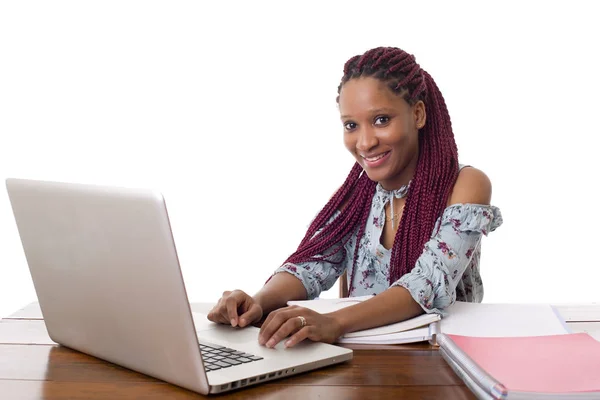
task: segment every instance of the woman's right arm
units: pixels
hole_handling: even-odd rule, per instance
[[[312,299],[316,297],[324,290],[328,290],[345,270],[345,262],[333,265],[325,261],[315,261],[299,264],[299,265],[288,263],[277,269],[265,285],[253,297],[240,290],[226,291],[217,304],[208,315],[208,319],[214,322],[236,326],[244,327],[259,320],[272,311],[286,306],[288,301]],[[337,258],[343,258],[342,254],[336,254]]]
[[[260,305],[264,313],[267,314],[276,309],[286,306],[288,301],[293,300],[303,300],[307,299],[307,292],[303,283],[296,277],[288,273],[277,273],[266,283],[260,291],[253,296],[254,301]]]
[[[306,262],[298,264],[286,263],[275,271],[275,272],[259,292],[251,296],[240,290],[235,290],[231,292],[225,291],[217,304],[208,315],[208,319],[214,322],[236,326],[244,327],[259,320],[265,315],[272,311],[286,306],[288,301],[312,299],[316,297],[323,291],[331,288],[340,275],[345,272],[347,261],[347,251],[342,250],[332,256],[334,264],[323,260]],[[340,246],[340,242],[333,246]]]

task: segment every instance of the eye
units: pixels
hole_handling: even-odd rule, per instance
[[[357,125],[356,123],[352,122],[346,122],[344,125],[345,130],[350,131],[355,129]]]
[[[376,116],[374,124],[377,125],[383,125],[387,124],[390,120],[391,119],[387,116]]]

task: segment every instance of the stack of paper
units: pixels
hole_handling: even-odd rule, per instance
[[[339,339],[337,343],[370,344],[397,344],[418,342],[431,340],[436,331],[436,327],[434,323],[442,318],[436,314],[424,314],[417,317],[404,321],[380,327],[348,333]],[[323,314],[333,312],[356,304],[369,299],[374,296],[362,296],[358,297],[354,297],[335,299],[323,299],[303,301],[290,301],[287,305],[296,305],[308,308]]]
[[[438,314],[423,314],[411,319],[377,328],[348,333],[339,339],[337,343],[370,344],[398,344],[428,341],[435,343],[436,334],[440,332],[458,335],[503,337],[548,335],[569,333],[566,326],[550,305],[542,304],[490,304],[458,302],[448,308],[448,315],[442,319]],[[374,296],[363,296],[350,298],[309,300],[310,301],[290,301],[287,305],[296,305],[309,308],[320,313],[329,313],[368,300]]]

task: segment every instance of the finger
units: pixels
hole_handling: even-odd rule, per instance
[[[225,302],[222,307],[220,309],[220,314],[219,312],[220,317],[223,322],[222,323],[229,325],[231,324],[231,320],[229,317],[228,311]]]
[[[308,338],[309,338],[312,327],[306,326],[302,328],[299,331],[294,334],[285,342],[285,346],[289,348],[289,347],[293,347],[295,345]]]
[[[228,320],[221,315],[224,308],[223,303],[223,299],[221,298],[218,302],[213,308],[207,315],[208,319],[214,322],[223,324],[224,323],[229,323]]]
[[[267,317],[261,326],[259,333],[259,342],[261,345],[265,343],[268,338],[283,322],[291,317],[290,311],[296,310],[299,307],[293,306],[289,306],[273,311],[267,315]],[[273,318],[280,318],[281,320],[278,325],[272,325]],[[267,335],[267,329],[271,329]],[[261,338],[265,339],[261,343]]]
[[[211,310],[207,315],[208,319],[214,322],[221,323],[229,323],[227,318],[223,318],[221,315],[225,308],[224,301],[231,293],[230,291],[224,291],[221,298],[217,302],[217,303]]]
[[[215,314],[214,309],[207,314],[207,319],[213,322],[218,322],[218,318],[216,312]]]
[[[251,323],[259,320],[262,316],[262,311],[261,307],[257,304],[252,304],[246,312],[240,316],[239,321],[239,326],[244,327]]]
[[[279,311],[275,310],[277,311],[271,311],[267,316],[260,327],[259,332],[259,344],[263,345],[266,341],[267,340],[263,341],[262,339],[267,328],[271,323],[271,322],[275,316]]]
[[[221,300],[219,300],[218,304],[212,308],[210,312],[207,315],[207,319],[216,323],[224,323],[226,320],[223,319],[221,315]]]
[[[216,322],[223,324],[230,324],[230,320],[228,316],[226,305],[226,298],[221,298],[218,303],[211,312],[213,313],[213,320]]]
[[[301,323],[300,319],[296,317],[292,317],[283,323],[275,333],[268,339],[266,343],[266,347],[270,348],[274,347],[281,341],[296,331],[301,328]]]
[[[272,335],[290,316],[286,315],[287,309],[280,309],[271,312],[267,317],[263,323],[260,328],[259,335],[259,344],[262,345],[266,344],[267,341]]]
[[[227,317],[226,311],[224,316],[222,310],[225,310],[224,306],[219,305],[214,308],[211,311],[208,315],[208,319],[214,322],[222,324],[228,324],[230,323],[228,318]]]
[[[237,326],[238,322],[238,314],[237,310],[240,303],[240,299],[237,296],[233,295],[226,299],[226,310],[228,319],[233,327]]]
[[[223,324],[229,324],[229,321],[221,316],[220,314],[213,314],[215,315],[211,318],[209,317],[208,319],[216,323]]]

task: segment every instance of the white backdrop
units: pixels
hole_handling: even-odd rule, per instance
[[[344,179],[353,161],[342,144],[342,128],[334,99],[345,60],[374,46],[398,46],[416,55],[418,63],[434,77],[446,99],[451,115],[461,161],[482,169],[493,181],[493,203],[501,208],[506,223],[483,241],[482,269],[486,302],[598,302],[600,271],[596,247],[597,230],[598,114],[600,85],[597,43],[600,33],[593,2],[448,2],[328,2],[306,1],[293,6],[289,2],[105,1],[0,2],[0,176],[153,187],[162,190],[167,201],[190,301],[215,301],[225,289],[242,288],[254,294],[277,266],[295,249],[312,217]],[[5,189],[0,191],[0,317],[36,299]],[[323,296],[336,296],[336,287]]]

